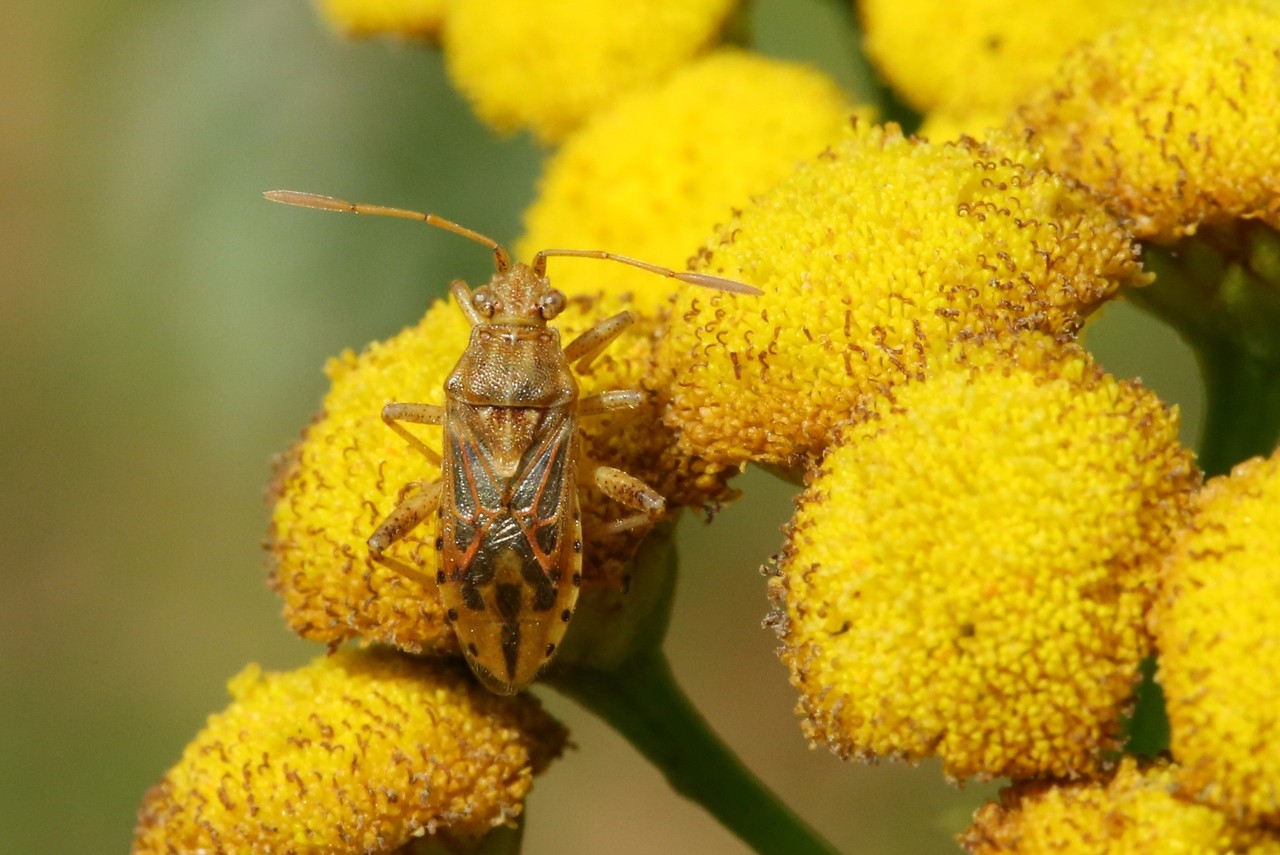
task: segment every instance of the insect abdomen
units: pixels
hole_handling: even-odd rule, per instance
[[[535,438],[513,462],[477,440],[486,409],[453,404],[447,432],[446,470],[451,472],[442,509],[442,558],[444,569],[441,597],[469,664],[489,690],[509,695],[528,686],[551,660],[559,646],[575,604],[581,577],[581,528],[577,518],[576,436],[566,407],[536,412],[539,430],[530,432]]]

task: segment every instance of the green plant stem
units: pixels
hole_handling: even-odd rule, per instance
[[[1257,223],[1216,230],[1208,229],[1172,248],[1147,247],[1144,254],[1148,267],[1157,273],[1156,284],[1130,292],[1134,300],[1171,325],[1193,349],[1199,362],[1205,393],[1205,414],[1197,461],[1207,476],[1226,474],[1234,465],[1252,456],[1272,454],[1280,437],[1280,235]]]
[[[554,687],[601,718],[624,737],[663,773],[674,790],[700,805],[757,852],[784,855],[837,852],[785,806],[723,744],[677,684],[662,650],[653,647],[639,652],[617,668],[608,670],[577,668],[556,675],[550,681]]]
[[[1228,338],[1198,343],[1197,350],[1205,388],[1205,418],[1197,461],[1207,476],[1225,474],[1236,464],[1255,455],[1268,455],[1274,451],[1280,434],[1280,366],[1259,361]]]

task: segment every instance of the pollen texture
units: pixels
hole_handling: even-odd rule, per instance
[[[416,571],[412,579],[371,560],[366,541],[402,498],[440,478],[440,467],[382,423],[380,411],[390,400],[443,405],[445,381],[469,341],[469,325],[457,307],[442,301],[433,306],[419,323],[388,340],[371,344],[359,355],[347,351],[325,367],[332,384],[320,414],[281,463],[277,478],[270,544],[274,565],[272,583],[284,599],[285,618],[293,630],[309,640],[333,644],[356,638],[386,643],[411,652],[456,650],[454,634],[445,618],[436,587],[436,519],[430,518],[384,553]],[[681,454],[669,430],[662,426],[656,406],[649,399],[640,409],[584,418],[583,454],[580,463],[582,521],[587,534],[582,569],[589,584],[617,572],[645,534],[643,528],[601,538],[591,532],[630,513],[587,484],[595,464],[615,466],[645,481],[667,499],[669,506],[710,505],[728,497],[727,478],[737,470]],[[640,319],[578,375],[582,396],[615,389],[639,389],[652,352],[653,321]],[[620,297],[599,303],[578,297],[554,323],[566,345],[600,320],[628,308]],[[441,426],[407,426],[430,449],[439,453],[443,434]]]
[[[1232,814],[1274,823],[1280,819],[1280,677],[1275,666],[1280,653],[1280,456],[1254,460],[1238,465],[1229,476],[1211,479],[1197,497],[1194,520],[1169,561],[1154,625],[1160,653],[1159,679],[1165,691],[1171,727],[1172,750],[1182,767],[1176,778],[1185,793]]]
[[[1039,155],[1011,136],[941,145],[903,137],[895,126],[880,127],[857,122],[838,143],[744,207],[701,252],[694,269],[753,284],[766,293],[751,298],[684,288],[659,349],[659,369],[672,397],[667,417],[688,449],[728,463],[755,460],[787,465],[820,452],[861,399],[922,378],[957,344],[981,337],[997,340],[1024,328],[1070,339],[1090,310],[1124,283],[1144,282],[1133,241],[1090,193],[1040,168]]]
[[[434,41],[438,39],[449,5],[449,0],[316,0],[320,12],[334,30],[350,36],[392,35]]]
[[[424,833],[476,834],[517,817],[534,776],[559,755],[565,743],[566,733],[530,696],[499,698],[480,688],[461,668],[384,651],[344,651],[288,673],[264,673],[253,664],[229,683],[232,705],[214,715],[165,777],[148,793],[141,809],[132,852],[284,853],[387,852]]]
[[[1152,649],[1145,623],[1159,564],[1184,520],[1198,475],[1177,439],[1177,418],[1151,392],[1103,373],[1084,351],[1037,336],[1021,341],[1010,356],[948,371],[900,389],[895,404],[882,404],[844,431],[800,499],[772,592],[781,607],[776,618],[807,736],[846,757],[918,759],[939,755],[950,777],[1074,776],[1096,772],[1106,751],[1119,748],[1121,714],[1129,707],[1139,663]]]
[[[569,136],[549,161],[539,185],[538,197],[525,215],[526,235],[517,243],[517,256],[528,257],[547,247],[600,248],[680,270],[719,223],[728,220],[733,206],[745,204],[751,195],[764,192],[791,171],[795,161],[813,156],[838,137],[851,109],[833,81],[814,69],[733,50],[722,50],[680,68],[661,85],[630,92]],[[553,261],[556,285],[567,293],[630,292],[638,305],[650,311],[666,304],[673,290],[667,281],[620,265]]]
[[[446,67],[451,78],[481,119],[500,132],[528,129],[543,143],[556,142],[590,115],[628,91],[655,82],[717,40],[721,26],[734,5],[732,0],[654,0],[644,3],[618,3],[607,0],[547,0],[533,4],[523,0],[452,0],[444,41]]]
[[[1174,793],[1177,768],[1163,763],[1141,769],[1132,758],[1125,758],[1108,782],[1053,783],[1045,782],[1019,784],[1002,791],[1000,803],[989,802],[976,813],[974,824],[959,836],[960,843],[971,855],[1039,855],[1052,852],[1061,855],[1110,855],[1114,853],[1196,853],[1200,855],[1230,855],[1234,853],[1273,855],[1280,852],[1280,839],[1272,832],[1239,825],[1220,812],[1179,799]]]
[[[443,383],[468,341],[469,326],[457,307],[442,301],[433,306],[419,323],[384,342],[373,343],[358,356],[350,350],[330,360],[325,369],[331,383],[321,413],[282,462],[278,472],[270,542],[274,565],[272,583],[284,600],[285,619],[294,631],[308,639],[334,645],[358,636],[415,652],[456,646],[434,587],[436,521],[428,520],[388,552],[421,572],[421,579],[408,579],[370,559],[366,541],[407,490],[417,490],[440,478],[438,461],[430,460],[389,429],[379,417],[383,406],[392,400],[444,405]],[[436,453],[442,444],[440,428],[410,426]]]
[[[1021,119],[1046,147],[1051,167],[1075,177],[1104,195],[1117,212],[1131,220],[1138,237],[1169,244],[1201,227],[1241,219],[1259,219],[1280,228],[1280,140],[1275,121],[1276,104],[1280,104],[1280,6],[1266,1],[1235,0],[1217,3],[1180,2],[1161,6],[1161,12],[1109,33],[1070,55],[1053,81],[1021,110]]]
[[[1076,45],[1139,13],[1144,4],[1126,0],[1052,0],[1033,4],[1014,0],[971,0],[959,3],[946,0],[860,0],[858,6],[862,18],[867,55],[904,100],[922,112],[938,110],[961,116],[976,112],[1011,110],[1021,96],[1052,75],[1061,57]]]

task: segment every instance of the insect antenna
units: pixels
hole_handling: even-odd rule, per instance
[[[410,210],[362,203],[354,203],[318,194],[286,190],[264,191],[264,197],[274,202],[322,210],[388,216],[422,221],[428,224],[459,235],[486,246],[493,251],[496,269],[500,273],[508,271],[511,266],[510,257],[505,249],[493,239],[437,215]]]
[[[566,257],[580,257],[614,261],[679,281],[732,293],[756,296],[763,295],[763,291],[754,287],[737,281],[702,273],[677,271],[628,257],[599,250],[547,249],[538,252],[535,256],[532,266],[536,275],[545,276],[546,259],[553,256]]]

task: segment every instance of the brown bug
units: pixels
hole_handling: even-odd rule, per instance
[[[644,482],[616,468],[602,465],[580,474],[579,418],[641,406],[642,392],[616,389],[581,398],[572,367],[587,367],[634,319],[628,311],[607,318],[562,348],[559,332],[547,324],[565,308],[566,300],[544,275],[548,256],[573,256],[612,260],[685,282],[741,294],[761,294],[756,288],[710,275],[676,271],[598,250],[541,250],[530,264],[514,263],[498,242],[433,214],[350,202],[295,191],[270,191],[265,197],[277,202],[321,209],[416,219],[484,244],[494,253],[496,271],[489,283],[473,291],[461,280],[453,280],[449,290],[472,326],[471,340],[445,384],[446,405],[390,402],[381,411],[383,422],[441,468],[441,478],[406,496],[378,526],[367,541],[372,559],[412,579],[422,574],[384,552],[434,513],[439,517],[437,588],[470,668],[489,690],[505,696],[528,687],[550,664],[572,615],[581,583],[583,537],[578,492],[580,475],[635,513],[592,534],[619,532],[657,520],[665,513],[665,499]],[[401,423],[443,426],[443,456],[437,454]]]

